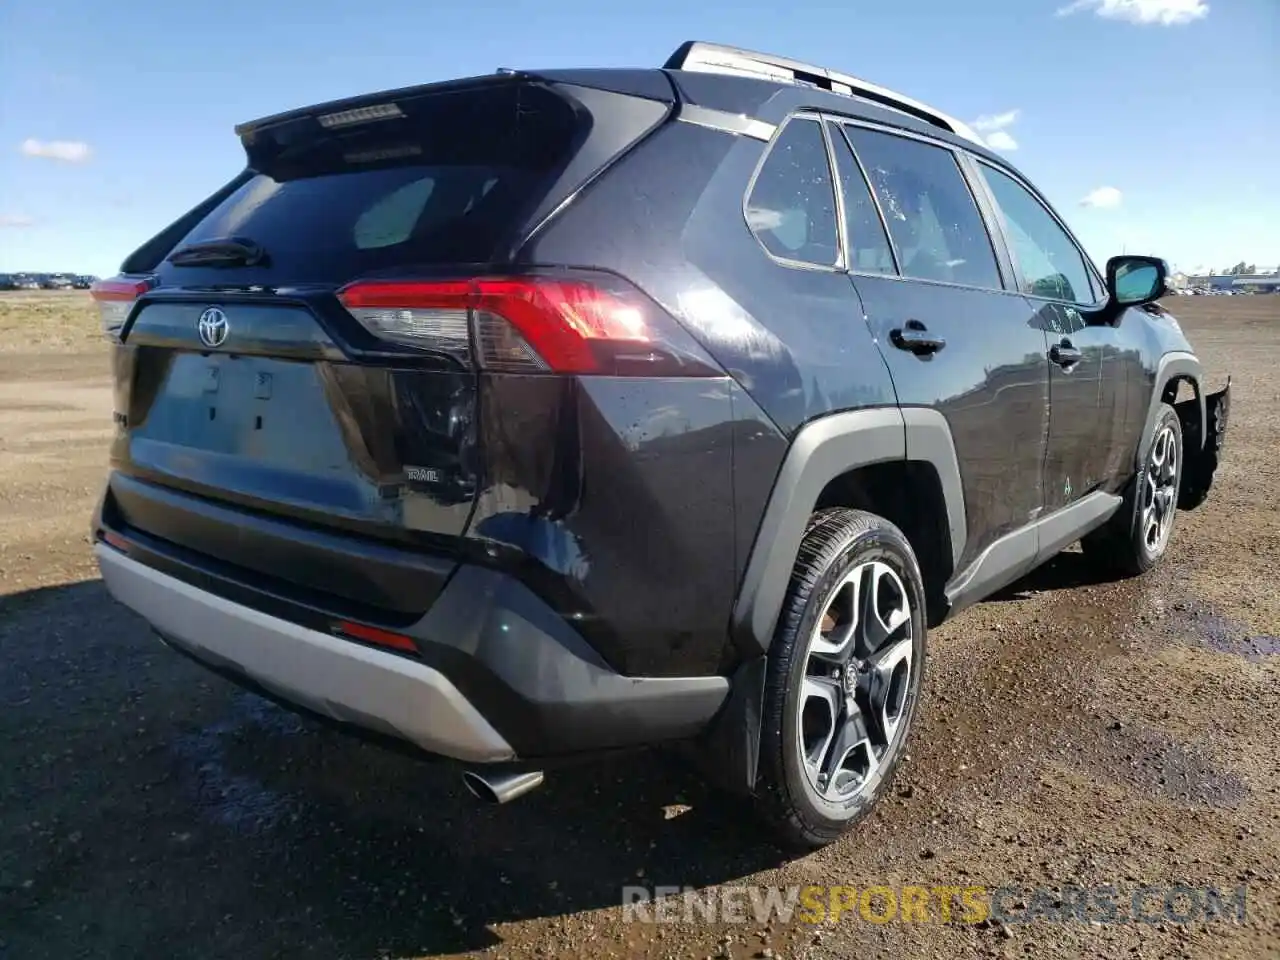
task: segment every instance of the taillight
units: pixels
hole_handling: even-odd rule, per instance
[[[344,307],[374,336],[394,342],[446,353],[465,363],[470,362],[470,344],[468,299],[470,283],[462,281],[437,283],[385,282],[356,282],[340,290],[338,296]]]
[[[337,293],[345,308],[376,337],[445,353],[486,370],[533,373],[671,376],[714,376],[722,373],[695,341],[659,306],[617,278],[524,276],[438,281],[357,281]]]
[[[90,287],[90,292],[99,309],[103,331],[110,339],[119,339],[119,331],[123,326],[137,298],[148,291],[153,284],[150,278],[141,279],[117,277],[110,279],[97,281]]]

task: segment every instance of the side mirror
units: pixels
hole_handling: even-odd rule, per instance
[[[1110,258],[1106,266],[1106,283],[1111,307],[1120,309],[1151,303],[1163,296],[1167,289],[1168,266],[1161,258],[1127,255]]]

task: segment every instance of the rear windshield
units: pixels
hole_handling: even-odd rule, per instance
[[[327,128],[312,115],[251,135],[246,144],[254,176],[207,215],[175,247],[227,237],[248,238],[266,251],[268,265],[234,270],[246,280],[342,282],[352,277],[402,265],[488,262],[573,154],[580,126],[572,107],[551,91],[527,84],[508,83],[396,101],[370,101],[392,117]],[[196,274],[227,277],[228,271],[166,265],[175,283],[204,282]]]

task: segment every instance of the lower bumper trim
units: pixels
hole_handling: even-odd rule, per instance
[[[421,663],[363,646],[256,611],[198,589],[129,558],[101,542],[94,549],[108,590],[117,600],[137,612],[171,643],[187,650],[199,659],[238,672],[280,697],[322,715],[403,739],[429,752],[475,764],[514,760],[514,749],[444,674]]]

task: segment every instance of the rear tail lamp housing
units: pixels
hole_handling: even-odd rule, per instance
[[[621,279],[608,275],[580,272],[572,274],[481,277],[455,280],[361,280],[342,288],[337,294],[345,309],[375,336],[396,343],[447,354],[464,364],[486,370],[535,374],[698,377],[724,374],[690,335],[657,304]]]
[[[110,340],[119,340],[121,329],[127,320],[136,300],[154,286],[153,278],[146,277],[116,277],[95,282],[90,289],[91,296],[98,307],[103,332]]]

